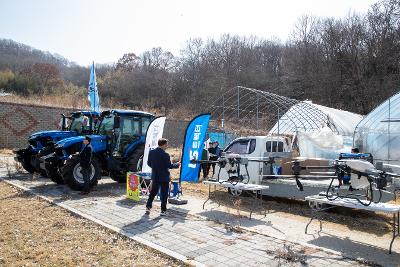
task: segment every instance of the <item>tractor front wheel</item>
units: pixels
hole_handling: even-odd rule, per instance
[[[31,163],[29,158],[24,157],[22,161],[21,162],[22,167],[28,172],[28,173],[33,174],[36,170]]]
[[[23,168],[29,173],[33,174],[36,170],[32,164],[31,163],[32,153],[31,151],[28,146],[28,148],[17,151],[17,156]]]
[[[80,161],[78,155],[67,160],[65,165],[61,169],[61,173],[64,181],[70,188],[74,190],[81,191],[84,189],[84,183],[83,176],[81,172],[82,168],[80,165]],[[90,186],[96,185],[98,180],[101,176],[101,169],[100,165],[96,159],[93,159],[90,168]]]
[[[51,180],[57,184],[64,184],[64,181],[58,170],[57,166],[50,165],[49,163],[46,163],[46,171],[47,175]]]

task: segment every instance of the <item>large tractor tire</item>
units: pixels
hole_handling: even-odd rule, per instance
[[[72,189],[78,191],[82,191],[84,187],[84,182],[83,177],[81,171],[80,161],[78,156],[74,156],[66,161],[66,164],[61,168],[61,172],[64,182]],[[94,157],[91,164],[90,186],[96,185],[98,180],[101,176],[101,167],[97,160]]]
[[[34,167],[31,165],[30,160],[24,159],[23,160],[21,163],[22,167],[29,173],[32,174],[36,171]]]
[[[60,174],[58,170],[57,166],[50,166],[47,162],[46,164],[46,171],[47,175],[51,180],[57,184],[65,184],[63,178]]]
[[[33,155],[31,150],[30,147],[27,147],[27,148],[16,151],[16,155],[19,160],[17,161],[20,162],[22,166],[28,173],[33,174],[36,170],[34,165],[33,167],[31,160]]]
[[[128,171],[132,172],[136,172],[140,170],[142,166],[141,165],[143,161],[144,147],[145,146],[139,146],[131,155],[128,159],[127,164]]]
[[[140,162],[142,162],[142,158],[144,153],[144,147],[145,146],[141,145],[131,154],[127,160],[127,168],[125,173],[114,172],[110,173],[110,177],[115,181],[119,183],[126,183],[126,172],[135,172],[141,170]]]

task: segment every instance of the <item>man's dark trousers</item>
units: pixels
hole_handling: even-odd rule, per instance
[[[90,167],[82,167],[81,172],[81,173],[83,177],[84,183],[83,192],[89,192],[90,190],[90,177],[91,171]]]
[[[169,186],[169,182],[158,182],[152,181],[152,184],[150,193],[146,206],[149,209],[153,208],[152,207],[152,203],[159,190],[160,187],[161,191],[160,189],[161,208],[161,211],[166,211],[167,209],[167,205]]]
[[[79,155],[80,159],[81,173],[83,177],[84,183],[83,191],[88,193],[90,190],[90,176],[91,172],[92,152],[92,148],[90,144],[86,144],[82,150]]]

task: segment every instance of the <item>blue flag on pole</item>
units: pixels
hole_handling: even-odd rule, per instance
[[[90,77],[88,89],[88,99],[90,103],[91,108],[93,111],[100,112],[100,108],[98,90],[96,80],[96,76],[95,72],[94,61],[91,67]]]
[[[195,160],[200,160],[202,153],[206,136],[208,125],[211,116],[208,112],[208,114],[203,114],[196,117],[190,122],[186,130],[184,139],[185,141],[182,153],[181,165],[180,176],[180,181],[197,182],[198,180],[198,175],[200,164],[192,162],[190,161]]]

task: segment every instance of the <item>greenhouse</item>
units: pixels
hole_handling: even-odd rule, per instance
[[[218,127],[241,136],[254,135],[281,134],[295,136],[299,147],[299,151],[302,156],[311,157],[337,158],[338,153],[343,152],[350,152],[353,144],[353,137],[354,131],[357,125],[363,118],[361,115],[315,104],[310,101],[300,101],[268,92],[250,88],[242,87],[236,87],[229,90],[214,102],[210,109],[212,111],[214,127]]]
[[[363,152],[368,152],[372,154],[375,160],[384,161],[389,164],[400,164],[400,92],[385,101],[368,114],[357,126],[354,133],[354,145],[359,148]]]
[[[324,127],[328,127],[336,134],[348,136],[352,136],[355,128],[362,118],[362,116],[357,114],[345,111],[314,104],[310,101],[300,101],[268,92],[255,89],[238,86],[229,90],[216,100],[208,110],[212,110],[213,120],[218,126],[227,128],[237,133],[246,128],[263,135],[270,133],[275,134],[293,134],[299,131],[306,132],[317,132]]]

